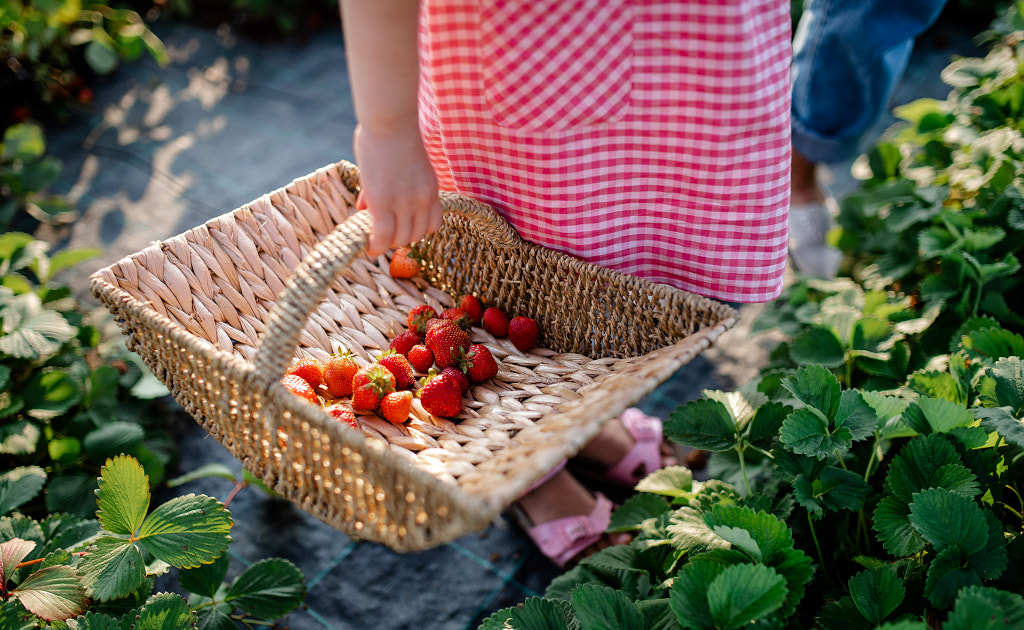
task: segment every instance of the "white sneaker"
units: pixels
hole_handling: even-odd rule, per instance
[[[789,252],[794,265],[799,272],[825,279],[834,279],[838,271],[842,256],[838,249],[826,244],[826,236],[833,226],[832,215],[826,203],[814,202],[810,203],[791,205],[789,215]]]

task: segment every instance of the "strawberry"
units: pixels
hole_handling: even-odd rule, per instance
[[[348,351],[344,351],[333,355],[324,363],[323,374],[323,381],[329,395],[335,398],[350,396],[352,392],[352,379],[359,367]]]
[[[409,351],[413,346],[421,343],[422,341],[419,335],[412,331],[407,330],[398,334],[390,343],[389,348],[404,356],[408,356]]]
[[[410,247],[399,247],[394,252],[389,265],[389,273],[392,277],[399,278],[412,278],[420,274],[419,258],[418,253]]]
[[[465,393],[469,388],[470,382],[466,374],[460,369],[454,366],[449,366],[442,369],[440,373],[443,376],[449,376],[455,380],[459,384],[461,392]]]
[[[417,344],[410,349],[408,355],[408,359],[413,368],[418,372],[424,373],[428,372],[434,363],[434,356],[432,351],[426,346],[421,344]]]
[[[494,377],[497,373],[498,369],[497,363],[488,348],[480,344],[474,344],[461,354],[459,363],[461,368],[466,374],[471,382],[476,383],[484,381]]]
[[[305,357],[296,360],[286,372],[286,375],[296,375],[307,381],[314,391],[319,388],[323,382],[324,372],[324,366],[319,360],[309,357]]]
[[[437,312],[432,306],[426,305],[420,305],[413,308],[408,315],[407,323],[409,330],[415,332],[421,336],[425,335],[426,331],[424,327],[426,323],[429,319],[437,317]]]
[[[440,318],[455,321],[458,326],[464,330],[468,330],[471,326],[470,318],[467,313],[463,309],[456,307],[455,307],[444,310],[439,316]]]
[[[508,335],[509,317],[500,309],[496,307],[489,307],[484,312],[482,316],[482,324],[483,328],[496,337],[503,337]]]
[[[459,351],[468,348],[470,341],[468,334],[453,321],[449,320],[447,325],[436,325],[426,334],[425,345],[433,351],[435,360],[438,367],[443,368],[456,363]]]
[[[479,298],[471,294],[467,294],[460,299],[459,306],[468,316],[472,325],[480,325],[482,320],[484,309],[483,305]]]
[[[536,346],[539,336],[539,327],[536,321],[528,317],[522,316],[516,316],[510,320],[508,332],[509,337],[515,347],[521,351],[526,351]]]
[[[386,394],[381,401],[380,406],[381,413],[385,419],[394,424],[401,424],[408,420],[412,409],[413,395],[412,391],[401,391]]]
[[[352,382],[352,409],[356,411],[375,411],[379,406],[380,400],[388,393],[395,391],[395,378],[387,368],[379,364],[373,364],[359,369],[353,377]]]
[[[388,350],[379,358],[378,363],[388,369],[394,377],[395,383],[394,387],[398,390],[403,390],[412,389],[415,384],[415,376],[413,367],[405,356],[392,350]]]
[[[290,374],[282,378],[281,383],[291,392],[297,396],[315,404],[319,404],[318,398],[316,393],[310,384],[304,379],[298,375]]]
[[[347,405],[336,403],[324,408],[324,411],[339,421],[344,422],[354,428],[358,428],[356,418],[354,413]]]
[[[426,333],[429,333],[432,328],[439,325],[443,325],[448,322],[453,320],[450,320],[438,317],[434,317],[426,321],[424,327],[425,332],[424,337]]]
[[[432,374],[422,379],[423,385],[419,391],[419,396],[424,409],[434,415],[451,418],[456,417],[462,410],[461,387],[451,376]]]

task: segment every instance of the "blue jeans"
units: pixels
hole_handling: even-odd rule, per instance
[[[814,163],[832,163],[855,157],[860,149],[861,137],[881,115],[906,67],[914,41],[937,20],[946,0],[810,0],[805,6],[794,39],[792,111],[792,142],[794,149]]]

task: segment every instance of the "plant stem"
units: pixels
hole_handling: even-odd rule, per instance
[[[247,485],[245,481],[238,481],[235,485],[232,490],[229,494],[224,503],[224,507],[227,508],[230,504],[233,499],[237,494],[240,491]]]
[[[752,493],[747,476],[743,448],[740,444],[737,444],[735,448],[738,454],[741,472],[746,490],[747,496],[750,496]]]
[[[843,460],[838,448],[836,448],[835,451],[839,464],[843,470],[848,470],[848,469]]]
[[[43,562],[45,558],[39,558],[33,560],[25,561],[17,564],[15,568],[21,568],[34,565],[39,564]],[[71,555],[75,555],[84,556],[87,552],[81,551],[83,552],[72,552]]]
[[[816,532],[810,512],[806,512],[808,524],[809,524],[811,536],[815,546],[820,563],[822,567],[823,574],[828,578],[828,572],[824,561],[823,556],[816,533]]]

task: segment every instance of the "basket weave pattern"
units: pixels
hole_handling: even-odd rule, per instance
[[[371,258],[363,254],[370,229],[368,214],[354,211],[359,176],[354,166],[343,162],[325,168],[176,237],[154,245],[93,274],[91,287],[122,327],[129,348],[139,354],[191,416],[258,477],[283,496],[343,532],[406,552],[428,548],[483,527],[545,472],[588,442],[609,418],[617,416],[691,360],[735,322],[735,311],[720,303],[603,269],[524,241],[488,207],[458,195],[444,195],[445,226],[420,244],[425,257],[421,279],[399,280],[389,277],[387,257]],[[440,311],[465,292],[507,311],[536,318],[542,329],[541,347],[526,353],[476,327],[470,332],[473,342],[488,345],[500,365],[496,378],[470,388],[459,423],[430,415],[415,401],[413,420],[395,426],[373,415],[360,416],[362,431],[352,430],[285,390],[278,382],[294,356],[324,357],[342,347],[365,363],[373,362],[404,327],[409,310],[425,302]]]

